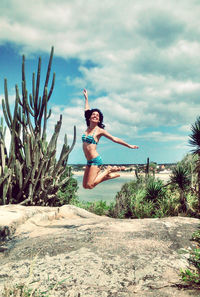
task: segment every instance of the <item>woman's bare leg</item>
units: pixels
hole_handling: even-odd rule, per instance
[[[100,169],[96,166],[87,166],[84,174],[83,181],[83,187],[89,189],[91,189],[98,185],[100,183],[107,180],[115,178],[120,177],[120,175],[114,172],[120,171],[121,169],[120,167],[114,166],[113,167],[109,166],[106,169],[106,170],[100,173]]]
[[[99,167],[97,166],[86,166],[86,167],[83,178],[83,187],[87,189],[87,188],[91,189],[94,182],[94,181],[100,172],[101,171]]]
[[[104,177],[104,178],[101,182],[112,179],[120,177],[120,174],[118,173],[109,173],[108,175]]]

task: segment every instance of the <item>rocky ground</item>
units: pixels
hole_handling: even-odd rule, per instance
[[[180,277],[180,269],[188,267],[189,250],[196,244],[190,240],[193,232],[199,228],[199,220],[194,218],[178,217],[173,217],[161,219],[149,219],[121,220],[97,216],[77,207],[67,205],[60,208],[26,207],[12,205],[0,207],[0,234],[1,238],[0,251],[0,289],[2,293],[4,285],[11,286],[15,284],[24,283],[30,288],[36,288],[41,291],[49,293],[45,296],[60,297],[64,296],[73,297],[115,297],[133,296],[144,297],[166,297],[175,296],[179,297],[200,296],[200,290],[186,288]]]

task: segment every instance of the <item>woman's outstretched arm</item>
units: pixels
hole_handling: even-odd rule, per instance
[[[117,137],[112,136],[112,135],[105,130],[102,129],[102,134],[100,135],[104,136],[114,142],[122,145],[132,149],[138,149],[139,147],[135,145],[132,145],[127,143],[123,140]]]
[[[86,89],[84,89],[83,92],[85,99],[85,111],[90,109],[89,104],[88,98],[88,94]]]

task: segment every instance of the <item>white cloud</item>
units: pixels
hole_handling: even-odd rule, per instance
[[[77,137],[78,141],[82,132],[85,128],[85,126],[83,120],[83,113],[81,109],[79,108],[74,107],[74,108],[70,107],[70,108],[65,107],[64,110],[62,106],[53,106],[52,109],[52,115],[49,120],[47,125],[48,129],[48,139],[50,138],[53,133],[55,124],[60,118],[60,114],[62,114],[62,124],[61,129],[59,135],[58,143],[60,147],[63,142],[66,133],[69,144],[71,144],[73,140],[74,135],[73,131],[73,127],[76,126],[77,133]]]
[[[184,125],[180,127],[179,126],[179,130],[185,132],[191,132],[191,125]]]
[[[8,94],[8,100],[10,105],[13,105],[15,102],[16,98],[16,94],[12,92],[14,91],[13,90],[12,88],[11,93]],[[3,98],[5,102],[5,94],[0,94],[0,104],[2,104],[2,100]]]
[[[191,152],[191,147],[186,143],[188,142],[182,142],[184,143],[180,143],[174,146],[174,150],[177,150],[175,151],[179,150],[183,150],[184,148],[185,152],[185,156],[186,154]]]
[[[169,55],[172,58],[179,58],[181,54],[182,55],[187,55],[191,58],[192,58],[197,55],[197,54],[200,50],[200,45],[198,41],[180,40],[179,40],[175,46],[171,48],[171,52],[170,50]]]
[[[199,112],[200,74],[200,31],[199,4],[195,1],[156,1],[131,1],[127,0],[111,1],[82,1],[78,0],[70,1],[58,0],[57,2],[44,0],[39,1],[11,0],[3,0],[0,5],[0,43],[13,42],[21,46],[20,50],[27,55],[40,51],[48,52],[53,43],[55,50],[55,55],[68,59],[74,57],[80,60],[80,76],[73,78],[66,76],[66,83],[75,87],[88,86],[91,105],[100,108],[104,112],[106,125],[112,133],[127,135],[131,129],[138,136],[145,127],[176,126],[182,131],[196,118]],[[63,106],[54,106],[52,116],[49,121],[49,134],[60,114],[63,113],[63,125],[61,136],[66,132],[71,142],[73,135],[71,126],[76,125],[79,135],[84,127],[79,99],[73,102],[73,107]],[[166,135],[153,133],[145,136],[162,141],[170,141],[183,140],[183,135]],[[88,67],[86,61],[90,61],[96,66]],[[98,97],[93,99],[93,93]],[[11,95],[10,100],[14,102]]]
[[[166,133],[165,133],[158,131],[151,131],[153,132],[146,133],[139,136],[137,137],[140,138],[145,138],[143,139],[159,142],[178,142],[176,141],[183,143],[183,142],[186,143],[188,138],[187,136],[183,136],[178,134]]]

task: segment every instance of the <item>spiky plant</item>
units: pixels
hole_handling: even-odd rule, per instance
[[[193,154],[198,156],[198,160],[197,163],[196,168],[198,179],[197,184],[198,182],[198,208],[200,213],[200,116],[199,116],[196,121],[191,127],[191,133],[189,136],[189,144],[193,147],[192,152]]]
[[[186,191],[190,184],[190,181],[191,179],[187,169],[183,164],[179,163],[172,169],[172,175],[171,173],[170,178],[171,182],[177,185],[179,190],[180,197],[181,211],[186,212],[187,208],[187,203],[185,195],[185,191]]]
[[[155,202],[159,199],[164,197],[166,191],[161,180],[156,180],[153,178],[149,178],[146,185],[146,194],[145,196],[148,201],[151,201]]]
[[[49,90],[48,86],[50,75],[53,56],[53,48],[52,46],[45,82],[40,97],[40,85],[41,59],[39,57],[37,75],[35,81],[35,73],[33,73],[32,80],[32,92],[28,93],[26,86],[25,67],[25,58],[23,55],[22,66],[22,92],[21,97],[16,84],[16,97],[13,115],[9,103],[8,95],[7,80],[4,81],[5,99],[2,99],[2,105],[4,117],[11,134],[11,139],[10,150],[7,152],[5,141],[5,130],[2,121],[0,127],[0,204],[20,203],[27,205],[48,205],[53,206],[58,198],[57,192],[60,187],[67,182],[70,176],[62,179],[66,166],[69,154],[75,145],[76,135],[76,130],[74,126],[74,138],[71,147],[67,144],[67,137],[65,134],[64,142],[59,159],[56,161],[56,155],[57,141],[62,123],[62,114],[56,125],[51,138],[48,144],[46,137],[47,123],[48,119],[51,115],[51,109],[48,113],[48,103],[53,91],[55,80],[55,72]]]
[[[188,154],[190,153],[186,154],[184,158],[180,161],[183,166],[185,166],[188,170],[189,174],[190,172],[191,178],[191,187],[192,191],[197,182],[197,178],[196,165],[198,160],[198,156],[193,154]]]

